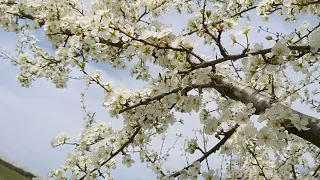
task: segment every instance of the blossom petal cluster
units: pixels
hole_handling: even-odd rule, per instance
[[[142,163],[152,170],[158,179],[239,179],[310,179],[319,177],[317,164],[319,163],[318,150],[320,143],[314,136],[320,129],[319,118],[306,115],[295,107],[298,102],[304,103],[309,109],[320,109],[318,98],[320,39],[320,26],[308,22],[298,23],[300,17],[306,15],[319,21],[320,3],[315,0],[243,0],[223,1],[201,0],[93,0],[89,7],[82,0],[65,0],[61,1],[43,0],[1,0],[0,5],[0,26],[3,30],[15,33],[19,38],[15,58],[0,50],[0,57],[19,67],[17,79],[23,87],[30,87],[38,79],[45,79],[51,82],[58,88],[67,88],[69,80],[82,80],[85,91],[92,87],[101,89],[104,94],[100,101],[110,117],[107,121],[121,123],[120,127],[97,118],[85,104],[85,94],[81,95],[82,110],[84,114],[84,125],[78,134],[73,136],[63,132],[51,140],[51,146],[70,145],[74,148],[69,154],[64,165],[48,174],[48,178],[59,179],[113,179],[113,171],[121,164],[128,168],[133,167],[137,163]],[[117,82],[105,81],[105,75],[101,69],[91,73],[89,67],[101,68],[100,64],[121,71],[127,71],[138,81],[143,82],[145,86],[139,90],[116,86]],[[292,23],[296,28],[283,29],[284,32],[275,32],[264,23],[272,23],[278,21]],[[183,166],[172,169],[167,166],[171,160],[177,157],[174,153],[178,148],[187,161]],[[162,18],[171,13],[175,14],[182,27],[180,31],[171,21]],[[210,156],[216,152],[223,160],[220,167],[212,168],[213,162]],[[262,25],[255,28],[253,19],[261,21]],[[73,77],[73,72],[80,72],[82,77]],[[315,160],[314,164],[306,162],[310,156]],[[187,132],[173,132],[175,128],[184,130]],[[193,131],[188,130],[187,123],[192,125]],[[43,43],[44,37],[51,48]],[[261,33],[259,37],[253,33]],[[160,147],[152,145],[160,143]]]

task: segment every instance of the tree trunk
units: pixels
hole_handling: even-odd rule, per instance
[[[244,104],[252,103],[256,110],[255,114],[259,115],[258,114],[265,111],[266,109],[271,107],[272,103],[272,99],[261,94],[257,91],[251,87],[246,86],[241,84],[237,82],[230,82],[226,80],[227,79],[222,77],[217,79],[219,79],[214,86],[215,89],[223,95],[228,97],[234,100],[243,102]],[[292,123],[289,119],[284,122],[285,124],[289,124],[289,127],[286,127],[286,130],[290,133],[294,134],[320,148],[320,119],[315,118],[294,110],[292,108],[292,111],[298,114],[301,119],[308,119],[308,123],[307,127],[311,129],[307,130],[299,130],[295,127],[291,127]]]

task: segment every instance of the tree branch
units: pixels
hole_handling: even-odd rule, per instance
[[[102,162],[100,166],[103,166],[104,165],[117,155],[123,151],[130,143],[132,143],[135,137],[138,133],[140,131],[141,127],[139,127],[141,126],[137,127],[135,131],[128,140],[128,141],[121,146],[118,150],[113,153],[111,153],[109,158],[103,162]],[[94,168],[96,169],[91,170],[90,173],[94,173],[93,172],[99,169]],[[85,175],[81,177],[80,180],[82,180],[86,177]]]
[[[206,84],[197,84],[190,86],[189,86],[185,88],[176,88],[169,92],[163,93],[153,97],[140,102],[135,104],[131,106],[126,107],[119,111],[119,115],[120,114],[124,112],[139,106],[148,104],[150,102],[157,100],[159,100],[166,96],[175,93],[179,93],[177,92],[181,91],[181,94],[185,94],[190,91],[197,88],[208,88],[212,87],[212,84],[210,83]]]
[[[318,172],[320,168],[320,164],[319,164],[312,175],[313,177],[317,177],[318,176],[317,173]]]
[[[225,134],[224,138],[206,153],[194,162],[199,161],[201,163],[203,161],[213,153],[214,153],[219,150],[221,146],[223,146],[230,137],[234,134],[236,130],[239,126],[240,125],[237,125],[231,129],[225,133]],[[188,166],[175,173],[170,175],[169,177],[175,177],[179,176],[182,172],[183,170],[187,170],[194,165],[192,165],[192,164]]]
[[[180,71],[177,73],[182,74],[189,73],[197,69],[204,68],[216,65],[217,64],[230,60],[236,61],[237,60],[246,57],[250,55],[261,55],[266,54],[271,52],[272,48],[269,48],[265,49],[252,52],[246,53],[244,55],[244,53],[233,55],[229,55],[225,57],[217,59],[212,61],[208,61],[195,66],[191,69],[184,71]],[[288,46],[288,48],[291,50],[304,51],[310,52],[310,46]]]
[[[268,179],[265,174],[263,168],[260,164],[254,152],[247,146],[247,148],[250,153],[254,158],[257,164],[257,165],[259,168],[261,172],[261,174],[264,178],[265,180],[269,180]]]
[[[245,104],[252,103],[256,110],[255,113],[257,115],[265,111],[266,109],[271,107],[273,101],[272,99],[261,94],[253,88],[242,84],[237,82],[229,82],[226,78],[222,77],[216,82],[217,84],[213,86],[222,96],[226,96],[236,101],[240,101]],[[298,114],[300,118],[308,120],[307,128],[310,130],[299,130],[295,128],[289,119],[284,120],[283,124],[286,125],[285,128],[288,132],[294,134],[320,148],[320,119],[315,118],[302,113],[291,109],[294,113]],[[289,108],[283,105],[283,106],[284,110],[285,109]]]
[[[293,43],[293,44],[297,44],[299,42],[303,39],[307,37],[314,31],[318,28],[320,27],[320,23],[319,22],[317,26],[316,26],[311,30],[309,30],[309,32],[303,36],[298,39],[298,40]]]

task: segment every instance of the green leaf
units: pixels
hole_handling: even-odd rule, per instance
[[[199,87],[198,90],[199,95],[203,94],[203,88]]]
[[[84,72],[86,63],[85,62],[81,62],[81,64],[79,64],[79,65],[81,69],[82,70],[83,70]]]

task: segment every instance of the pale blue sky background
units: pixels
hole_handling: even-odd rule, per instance
[[[69,147],[59,147],[55,149],[51,148],[50,143],[51,138],[61,132],[67,132],[75,136],[80,130],[82,126],[83,113],[80,108],[80,93],[84,92],[81,81],[69,80],[68,89],[56,89],[54,85],[42,79],[35,82],[31,88],[21,88],[16,78],[19,71],[17,67],[12,67],[8,61],[0,59],[0,156],[8,159],[40,175],[44,175],[53,169],[64,163]],[[103,92],[98,88],[91,88],[87,93],[87,104],[89,109],[97,113],[97,119],[111,123],[116,126],[121,125],[119,120],[109,118],[106,110],[101,107],[103,100]],[[110,68],[106,65],[99,64],[98,67],[104,70],[103,78],[111,80],[120,86],[124,86],[133,89],[140,89],[144,83],[139,83],[132,78],[127,71],[117,71]],[[116,179],[154,179],[150,170],[146,170],[145,165],[137,164],[130,169],[120,166],[114,174]],[[185,126],[176,125],[172,128],[171,133],[183,131],[192,136],[191,130],[198,125],[198,116],[194,115],[190,116],[187,114],[182,116],[185,120]],[[17,40],[16,34],[0,31],[0,45],[5,50],[13,54]],[[162,20],[173,25],[173,30],[176,32],[186,25],[187,16],[177,16],[174,12],[170,12],[161,17]],[[275,31],[287,32],[292,29],[292,24],[284,23],[279,19],[268,23],[263,23],[264,27],[269,26],[270,30]],[[173,157],[170,162],[166,167],[182,168],[185,164],[184,157],[181,157],[180,147],[183,143],[181,142],[173,153]],[[203,47],[199,41],[197,52],[210,56],[214,56],[210,47]],[[295,108],[308,114],[319,117],[319,114],[311,111],[304,106],[296,106]],[[264,35],[253,33],[249,35],[255,38],[256,42],[264,41]],[[220,163],[217,159],[217,155],[210,157],[210,161],[213,167],[217,167]],[[258,19],[254,19],[253,28],[257,29],[260,24]],[[43,45],[50,49],[50,45],[44,41]],[[233,47],[234,53],[241,49]],[[230,42],[229,38],[225,38],[226,44]],[[91,73],[96,67],[91,66]],[[300,25],[302,21],[299,21],[295,26]],[[40,32],[37,37],[43,38]],[[312,21],[315,25],[318,21]],[[172,143],[171,139],[168,144]]]

